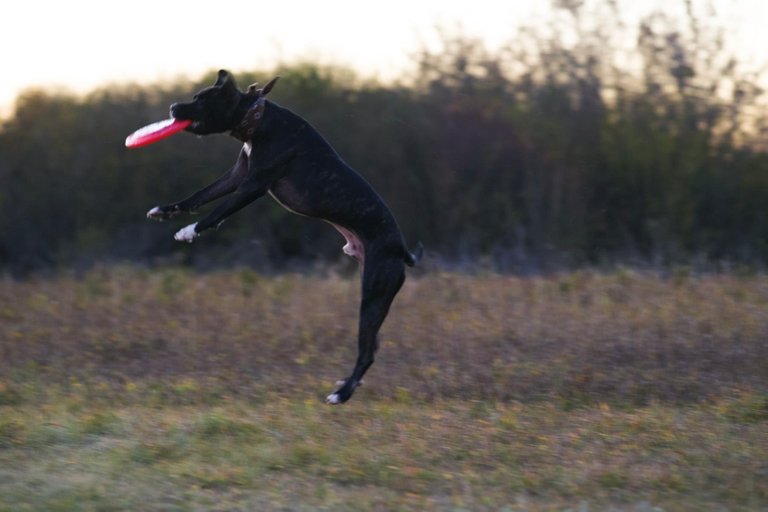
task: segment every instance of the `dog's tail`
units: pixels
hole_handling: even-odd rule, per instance
[[[422,259],[423,253],[423,245],[419,241],[414,251],[410,251],[405,248],[405,261],[406,265],[412,267]]]

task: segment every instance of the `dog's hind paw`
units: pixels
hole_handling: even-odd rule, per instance
[[[356,387],[362,383],[362,381],[358,381],[357,383],[351,382],[348,380],[337,381],[337,386],[341,386],[334,392],[326,397],[326,403],[333,405],[342,404],[350,399]]]
[[[194,223],[183,228],[176,233],[174,237],[176,241],[181,241],[190,243],[200,234],[195,231],[196,224],[198,223]]]
[[[336,405],[342,403],[340,396],[336,393],[331,393],[326,399],[326,403],[333,405]]]

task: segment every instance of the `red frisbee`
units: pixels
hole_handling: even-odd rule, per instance
[[[179,120],[172,118],[153,123],[138,129],[127,137],[124,145],[129,148],[135,148],[144,146],[153,143],[170,136],[183,130],[191,124],[192,120]]]

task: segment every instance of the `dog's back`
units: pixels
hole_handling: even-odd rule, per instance
[[[364,245],[377,244],[376,249],[383,249],[389,244],[391,250],[401,252],[405,261],[412,265],[418,258],[407,250],[400,230],[392,213],[381,197],[365,179],[343,160],[327,141],[307,121],[288,109],[267,100],[264,116],[263,139],[258,130],[255,134],[252,151],[258,152],[259,146],[283,142],[270,140],[269,133],[273,133],[275,123],[282,129],[293,134],[291,138],[298,148],[292,159],[287,162],[285,170],[280,178],[274,181],[269,190],[270,195],[284,207],[298,214],[322,219],[338,227],[342,227],[355,234]]]

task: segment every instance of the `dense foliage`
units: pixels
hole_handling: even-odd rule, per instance
[[[305,64],[241,74],[240,87],[280,72],[283,78],[270,97],[304,116],[379,190],[394,211],[410,243],[421,240],[429,251],[453,262],[481,257],[499,269],[522,271],[615,261],[663,263],[736,261],[762,265],[768,260],[768,156],[760,139],[766,118],[758,112],[763,92],[724,47],[723,33],[689,8],[685,23],[656,14],[638,22],[635,41],[627,48],[622,35],[630,32],[606,0],[589,12],[578,2],[562,2],[562,11],[550,27],[520,31],[503,50],[490,54],[481,43],[465,36],[445,36],[442,50],[417,54],[418,72],[395,85],[364,82],[347,70]],[[251,264],[266,268],[301,262],[339,259],[342,239],[322,222],[298,218],[265,199],[237,215],[216,233],[208,234],[191,246],[174,242],[171,236],[187,219],[160,226],[143,218],[149,207],[183,198],[227,169],[237,154],[238,142],[226,137],[179,136],[140,150],[123,149],[124,137],[139,126],[163,118],[169,104],[212,82],[213,72],[195,81],[166,84],[110,86],[82,98],[41,89],[20,95],[13,115],[0,126],[0,268],[14,272],[63,265],[86,265],[97,260],[193,262],[198,265]]]

